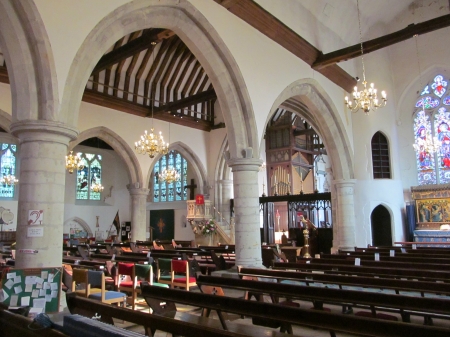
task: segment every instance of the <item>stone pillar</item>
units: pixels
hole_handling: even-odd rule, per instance
[[[16,268],[51,267],[61,266],[62,260],[63,231],[65,194],[65,180],[66,174],[65,165],[68,143],[77,137],[78,133],[76,129],[51,121],[36,120],[16,122],[11,125],[11,133],[19,138],[20,147],[18,153],[20,164],[20,170],[18,188],[19,197],[18,202],[16,257]],[[33,210],[43,210],[41,225],[33,226],[28,225],[29,213]],[[34,233],[29,232],[30,229],[35,230]]]
[[[250,159],[229,159],[228,164],[232,169],[233,174],[234,194],[235,229],[236,265],[258,267],[262,267],[260,228],[259,205],[258,178],[259,169],[262,163],[261,159],[248,158]]]
[[[223,218],[230,224],[230,215],[231,217],[230,209],[230,203],[232,187],[233,181],[231,180],[225,179],[227,180],[222,180],[220,181],[221,185],[221,213]]]
[[[134,242],[138,240],[146,241],[146,209],[147,197],[149,193],[149,189],[145,188],[139,188],[139,183],[127,185],[131,198],[131,241]]]
[[[335,230],[334,233],[334,240],[333,245],[335,249],[353,250],[355,246],[355,223],[354,200],[354,186],[357,180],[351,179],[349,180],[337,180],[333,181],[336,191],[337,198],[336,199],[337,205],[333,204],[333,208],[336,212],[336,222],[334,225]]]

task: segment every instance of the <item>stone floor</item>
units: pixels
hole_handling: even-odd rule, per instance
[[[330,335],[329,331],[299,326],[293,326],[293,336],[310,337],[329,337]],[[63,317],[70,314],[68,311],[65,301],[64,293],[61,297],[61,313],[50,315],[53,322],[62,325]],[[144,334],[144,330],[142,326],[135,325],[121,321],[117,321],[114,325],[128,330]],[[244,324],[252,325],[251,317],[242,319],[239,315],[227,314],[229,320]],[[183,312],[188,312],[194,315],[200,315],[200,309],[184,305],[177,305],[177,310]],[[243,297],[243,292],[234,290],[227,290],[226,288],[225,293],[227,296],[238,297]],[[145,305],[145,301],[141,299],[141,301],[135,309],[144,312],[149,312],[149,307]],[[326,305],[332,312],[341,313],[342,308],[340,306]],[[434,319],[434,324],[448,327],[448,320],[442,320]],[[156,331],[155,337],[168,337],[172,334],[160,331]],[[299,301],[301,308],[311,308],[311,303],[307,302]],[[422,318],[418,317],[412,317],[413,322],[419,324],[423,324]],[[351,337],[356,335],[344,333],[337,333],[337,337]],[[213,312],[211,317],[217,318],[214,312]],[[199,291],[196,287],[190,291]],[[401,319],[398,314],[399,322]]]

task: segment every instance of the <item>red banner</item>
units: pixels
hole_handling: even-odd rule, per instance
[[[196,204],[199,205],[203,205],[204,203],[204,195],[198,194],[196,196]]]

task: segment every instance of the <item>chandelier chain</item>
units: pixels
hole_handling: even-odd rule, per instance
[[[362,34],[360,17],[359,2],[359,0],[357,0],[357,13],[358,17],[359,33],[360,41],[361,55],[363,74],[363,79],[364,83],[366,81],[365,76],[365,71],[364,58],[363,49]]]

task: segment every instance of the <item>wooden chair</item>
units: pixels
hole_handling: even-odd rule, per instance
[[[126,294],[121,292],[113,291],[106,291],[105,286],[105,276],[103,271],[98,271],[88,270],[88,290],[96,289],[100,289],[100,292],[94,292],[96,293],[88,292],[88,298],[101,301],[103,303],[113,304],[114,303],[121,303],[125,304],[126,300]]]
[[[72,277],[71,292],[74,292],[83,297],[89,297],[90,293],[91,294],[102,292],[100,288],[92,288],[91,290],[91,286],[88,281],[88,270],[86,269],[78,268],[74,268],[72,271]],[[77,287],[81,287],[82,288],[77,290]]]
[[[107,275],[105,275],[105,283],[107,287],[112,288],[112,290],[118,291],[117,290],[118,282],[117,267],[116,267],[114,262],[112,261],[106,261],[106,265],[105,263]]]
[[[73,270],[71,265],[67,264],[63,264],[62,284],[62,289],[65,293],[66,292],[72,287],[72,278]]]
[[[153,241],[153,249],[156,250],[163,250],[165,249],[163,245],[159,245],[155,242],[157,241]]]
[[[189,271],[189,265],[188,261],[184,260],[171,260],[171,283],[172,287],[177,287],[184,288],[188,291],[190,287],[197,285],[195,276],[190,276]],[[184,274],[184,276],[180,276],[180,274]]]
[[[158,283],[167,284],[171,287],[172,286],[171,273],[171,263],[172,259],[162,258],[158,258],[156,264],[157,262],[157,281]]]

